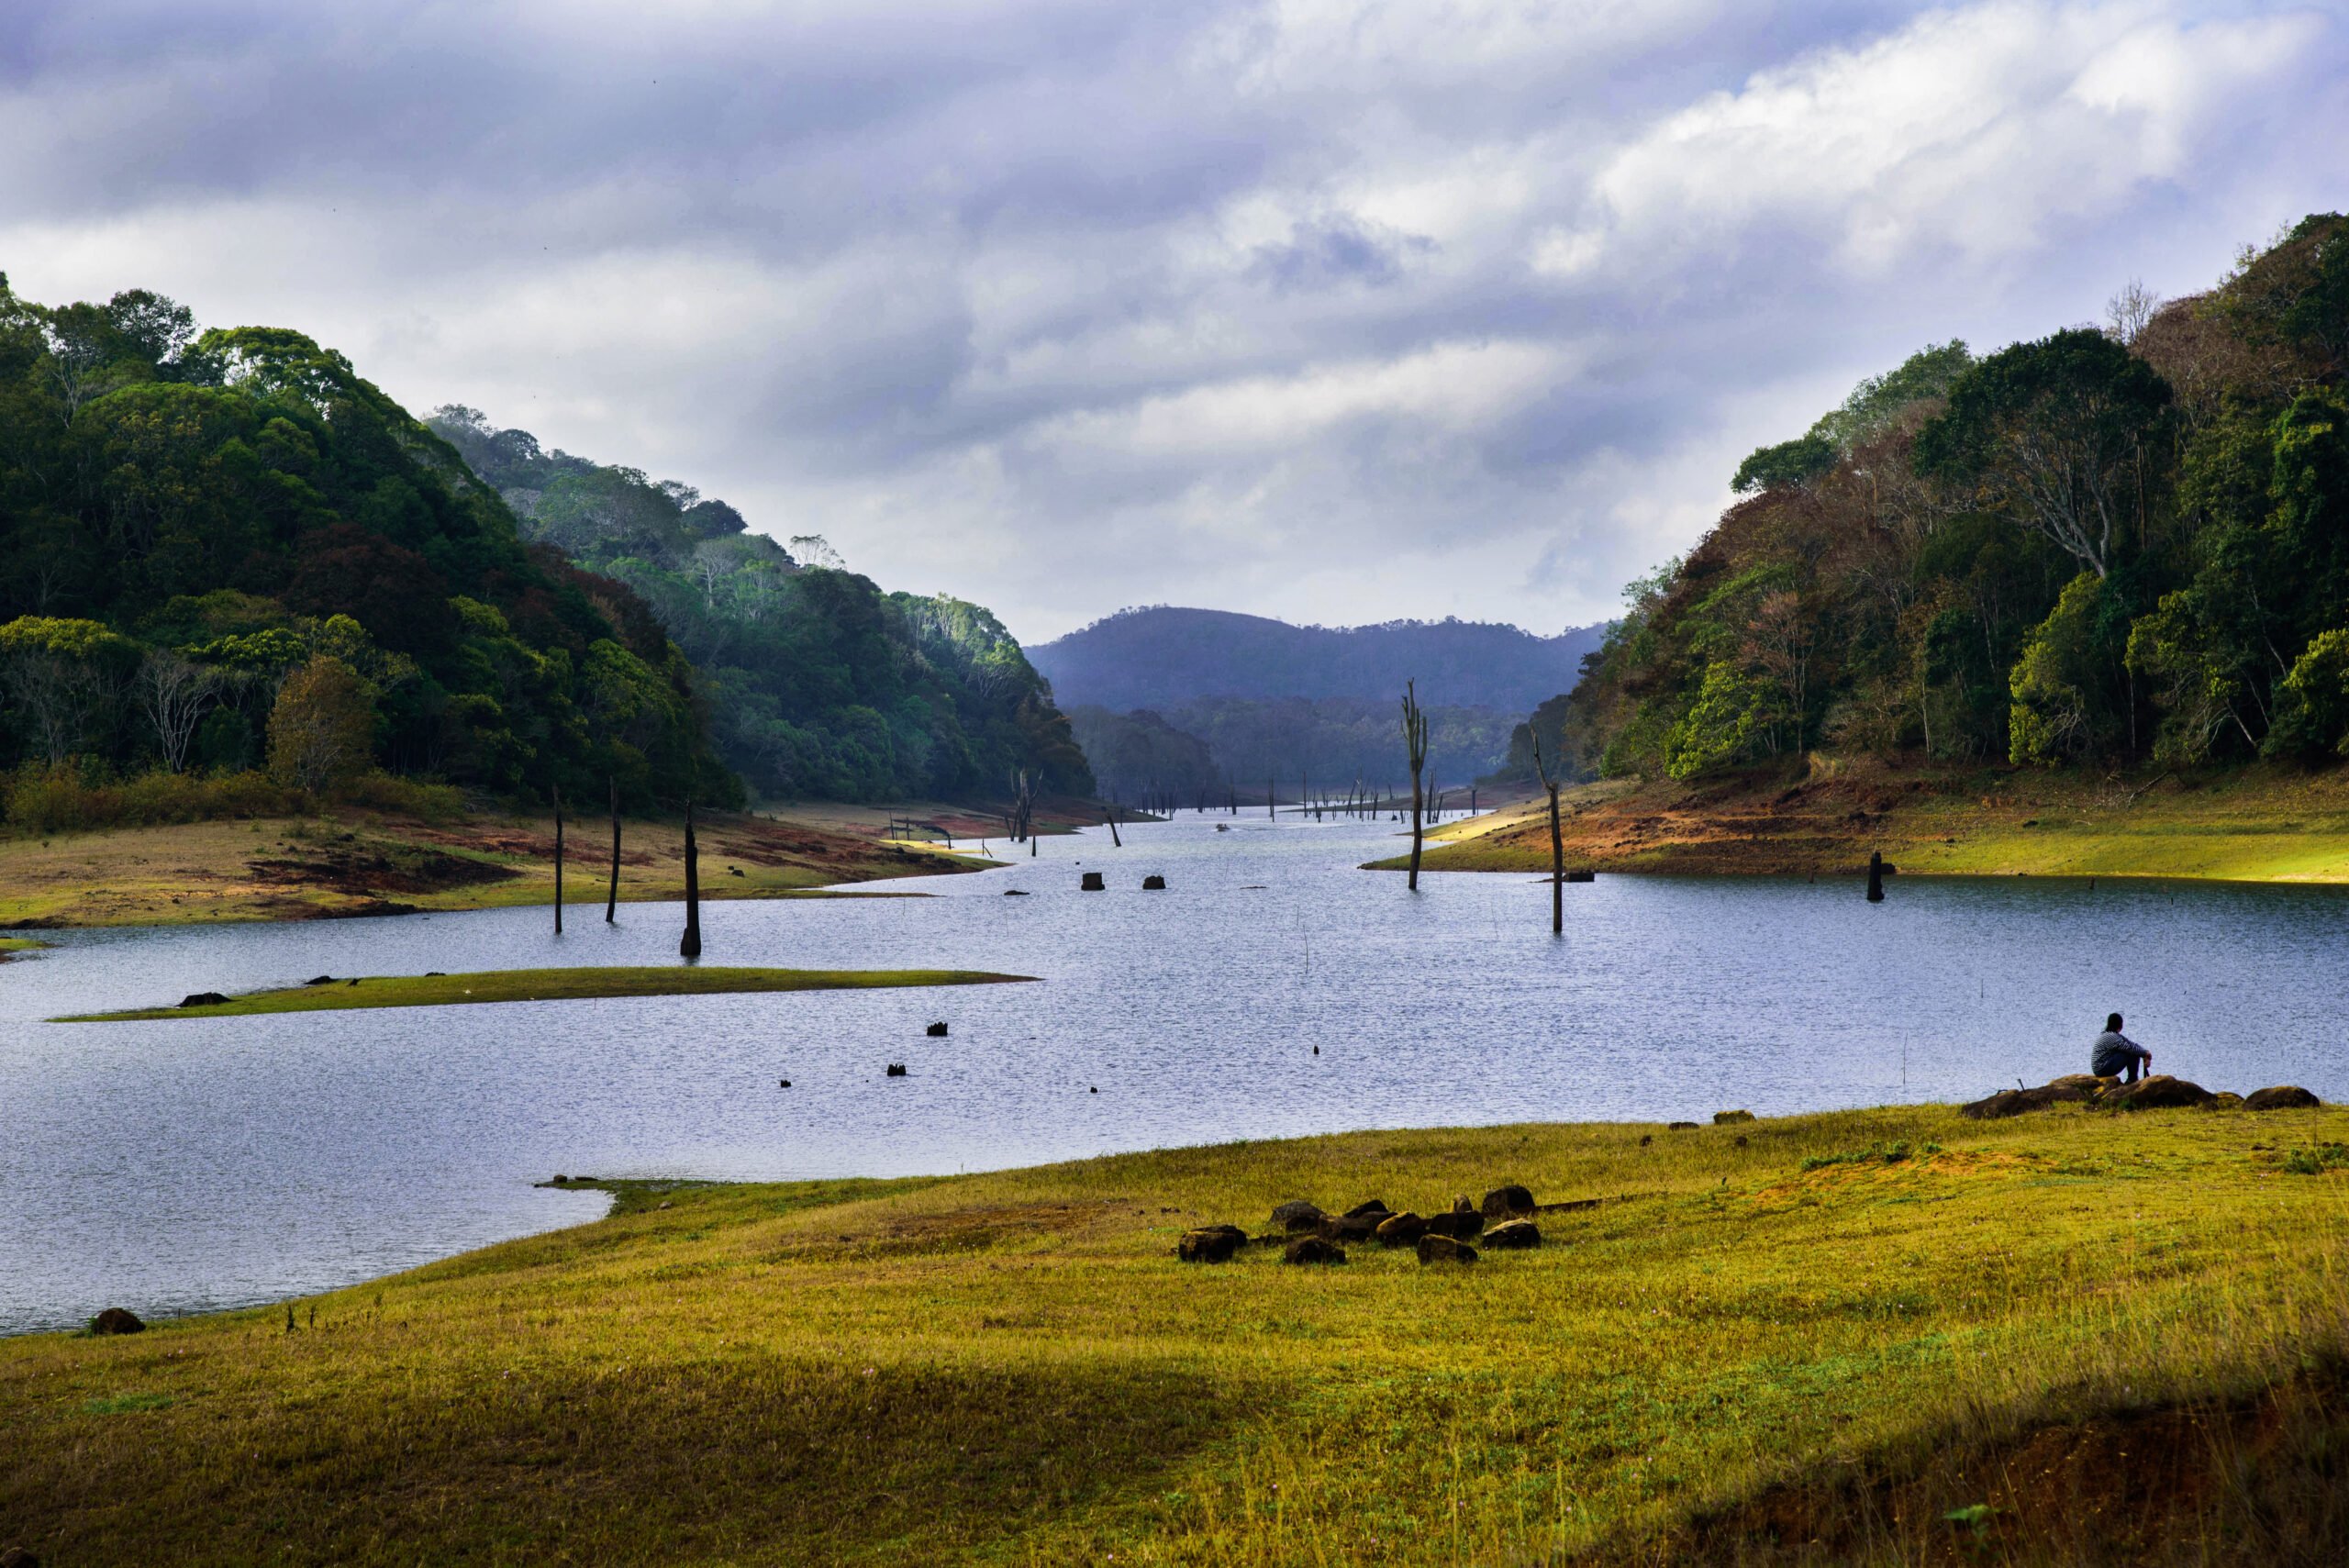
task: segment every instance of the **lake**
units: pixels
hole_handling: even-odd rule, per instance
[[[2032,879],[1893,880],[1886,905],[1865,905],[1860,882],[1611,877],[1567,888],[1567,931],[1548,932],[1546,886],[1529,875],[1431,875],[1419,894],[1357,863],[1396,851],[1393,824],[1184,816],[1170,823],[1051,840],[1002,871],[910,883],[929,898],[713,903],[703,913],[709,963],[996,969],[1041,977],[1032,985],[526,1004],[107,1025],[44,1024],[45,1018],[339,975],[675,960],[679,906],[576,905],[560,940],[544,908],[312,923],[59,932],[55,950],[0,966],[0,1332],[73,1326],[110,1304],[161,1316],[310,1294],[603,1212],[603,1195],[533,1188],[551,1173],[731,1178],[954,1173],[1135,1149],[1356,1129],[1549,1119],[1678,1118],[1963,1098],[2085,1068],[2087,1041],[2116,1007],[2163,1070],[2237,1092],[2285,1081],[2349,1098],[2341,1000],[2349,897],[2331,888]],[[1077,892],[1082,869],[1108,873],[1108,892]]]

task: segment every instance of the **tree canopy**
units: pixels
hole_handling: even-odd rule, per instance
[[[2172,766],[2263,756],[2336,759],[2349,745],[2349,218],[2320,214],[2252,251],[2210,292],[2159,305],[2134,286],[2115,302],[2111,329],[2067,328],[1977,361],[1957,341],[1925,349],[1886,375],[1868,379],[1800,438],[1755,451],[1733,476],[1739,498],[1689,553],[1628,589],[1625,611],[1566,700],[1544,705],[1530,723],[1583,769],[1687,778],[1817,749],[2034,764],[2156,761]]]

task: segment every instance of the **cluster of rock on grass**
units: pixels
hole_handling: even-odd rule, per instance
[[[1413,1211],[1395,1212],[1375,1198],[1334,1217],[1303,1198],[1284,1203],[1271,1211],[1272,1232],[1252,1238],[1238,1226],[1224,1224],[1193,1229],[1184,1233],[1175,1251],[1182,1261],[1208,1263],[1228,1262],[1248,1246],[1279,1247],[1287,1264],[1340,1264],[1347,1262],[1346,1243],[1373,1244],[1390,1249],[1413,1248],[1420,1264],[1476,1262],[1479,1248],[1514,1250],[1539,1247],[1542,1239],[1531,1215],[1595,1207],[1597,1198],[1538,1206],[1526,1187],[1508,1184],[1487,1193],[1480,1206],[1464,1195],[1455,1199],[1450,1210],[1424,1216]]]
[[[2194,1083],[2165,1074],[2151,1074],[2131,1084],[2116,1078],[2071,1073],[2037,1087],[2003,1090],[1961,1107],[1961,1114],[1973,1119],[1997,1119],[2064,1104],[2080,1104],[2099,1108],[2128,1110],[2184,1107],[2258,1111],[2318,1107],[2321,1100],[2305,1088],[2285,1084],[2260,1089],[2247,1095],[2210,1091]]]

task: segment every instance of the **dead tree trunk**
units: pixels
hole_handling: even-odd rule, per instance
[[[607,924],[615,924],[621,852],[621,822],[617,782],[615,778],[609,781],[612,846],[610,875],[606,918]]]
[[[564,825],[559,784],[552,787],[552,798],[554,816],[554,931],[559,937],[563,931],[563,915]]]
[[[1866,900],[1870,902],[1882,902],[1885,896],[1883,882],[1884,867],[1880,851],[1871,851],[1867,876]]]
[[[1403,728],[1412,782],[1412,837],[1408,887],[1416,892],[1422,858],[1423,830],[1423,800],[1421,782],[1428,745],[1429,725],[1427,716],[1416,702],[1415,682],[1407,681],[1407,691],[1402,702]]]
[[[1121,847],[1117,819],[1117,807],[1114,801],[1108,806],[1107,817],[1113,835],[1113,847]]]
[[[1547,794],[1550,832],[1553,853],[1553,935],[1563,933],[1563,889],[1564,882],[1563,846],[1559,800],[1559,785],[1548,773],[1536,734],[1532,739],[1533,758],[1539,778]]]
[[[695,828],[692,799],[687,799],[685,818],[684,858],[685,908],[685,926],[680,948],[681,956],[690,960],[698,958],[703,951],[698,915],[697,845]]]

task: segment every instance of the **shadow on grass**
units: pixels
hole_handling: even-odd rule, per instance
[[[786,1563],[921,1561],[1014,1547],[1020,1534],[1057,1512],[1139,1496],[1175,1462],[1224,1437],[1265,1401],[1170,1362],[1092,1362],[1084,1366],[863,1365],[800,1356],[665,1368],[649,1376],[522,1368],[480,1378],[458,1396],[313,1397],[302,1408],[215,1409],[180,1420],[189,1407],[97,1424],[24,1455],[0,1472],[0,1510],[13,1539],[47,1561],[129,1562],[749,1562]]]
[[[1997,1439],[1950,1431],[1909,1457],[1886,1456],[1769,1487],[1744,1502],[1665,1534],[1617,1540],[1593,1560],[1625,1563],[1733,1562],[1758,1565],[1857,1562],[2112,1564],[2166,1562],[2316,1565],[2349,1562],[2349,1367],[2322,1363],[2253,1395],[2099,1412],[2074,1419],[2042,1422]]]

